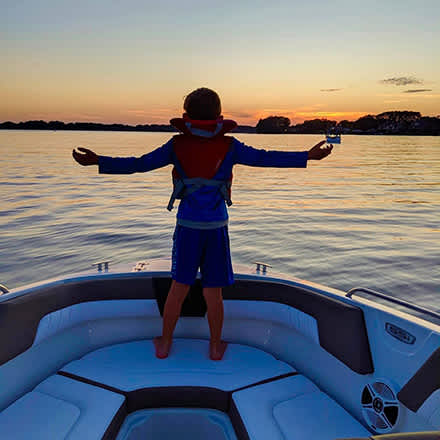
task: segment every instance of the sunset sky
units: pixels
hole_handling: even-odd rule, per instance
[[[362,115],[390,110],[414,110],[426,115],[440,115],[440,0],[434,0],[349,0],[281,1],[237,0],[233,1],[109,0],[0,0],[1,9],[0,20],[0,121],[21,121],[33,119],[72,121],[117,122],[132,124],[167,123],[171,117],[182,114],[183,97],[196,87],[206,86],[215,89],[222,98],[224,115],[244,124],[255,125],[259,118],[271,115],[285,115],[294,123],[317,117],[336,119],[355,119]]]

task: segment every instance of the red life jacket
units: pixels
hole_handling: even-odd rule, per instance
[[[223,135],[238,126],[233,120],[223,120],[222,117],[216,120],[191,120],[185,114],[183,118],[175,118],[170,121],[171,125],[178,129],[182,134],[174,136],[174,151],[177,158],[184,170],[188,178],[200,177],[210,179],[214,177],[229,150],[232,138]],[[173,173],[173,177],[178,178],[179,174],[174,166]]]
[[[167,209],[172,210],[174,198],[181,198],[185,196],[185,186],[182,183],[184,179],[186,183],[192,179],[206,179],[206,184],[212,183],[225,157],[230,149],[233,138],[224,135],[234,129],[237,125],[234,121],[228,120],[224,120],[222,117],[216,120],[191,120],[185,114],[183,118],[176,118],[171,120],[170,123],[183,133],[173,137],[173,147],[175,158],[174,168],[172,172],[174,187],[173,194]],[[230,203],[230,188],[232,181],[232,171],[227,179],[227,190],[229,194],[225,199]],[[179,183],[180,190],[176,187]]]

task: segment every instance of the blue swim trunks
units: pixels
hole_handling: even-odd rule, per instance
[[[212,229],[195,229],[177,225],[173,237],[172,262],[172,279],[178,282],[190,285],[194,284],[199,267],[200,268],[202,283],[202,287],[222,287],[230,285],[234,282],[229,242],[228,227],[224,226],[220,228]]]

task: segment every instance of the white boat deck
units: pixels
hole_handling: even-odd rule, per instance
[[[213,361],[209,359],[209,342],[205,340],[185,339],[175,339],[169,357],[165,359],[156,358],[152,340],[142,340],[105,347],[88,354],[81,359],[71,362],[62,368],[62,372],[70,374],[117,389],[125,393],[145,388],[160,387],[194,386],[215,388],[225,391],[232,391],[270,378],[295,372],[291,366],[276,359],[271,355],[263,351],[245,345],[229,344],[222,361]]]
[[[228,414],[234,426],[238,439],[309,439],[332,440],[336,438],[367,437],[371,434],[353,417],[306,378],[296,373],[294,368],[261,350],[244,345],[230,344],[222,361],[211,361],[208,356],[208,340],[176,339],[169,357],[164,360],[156,359],[152,340],[136,341],[104,347],[64,366],[59,373],[47,379],[0,413],[0,431],[5,438],[24,439],[106,439],[115,438],[125,416],[147,408],[176,407],[184,408],[193,407],[214,409]],[[134,439],[127,430],[124,440]],[[233,439],[225,430],[224,439]]]

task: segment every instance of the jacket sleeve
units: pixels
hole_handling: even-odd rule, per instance
[[[130,174],[138,172],[145,172],[160,168],[172,163],[172,159],[173,139],[170,139],[167,143],[149,153],[137,158],[138,157],[116,157],[98,156],[99,173],[104,174]]]
[[[258,149],[246,145],[234,138],[234,163],[239,164],[256,167],[298,168],[305,168],[307,165],[308,155],[308,151],[299,152],[281,151]]]

